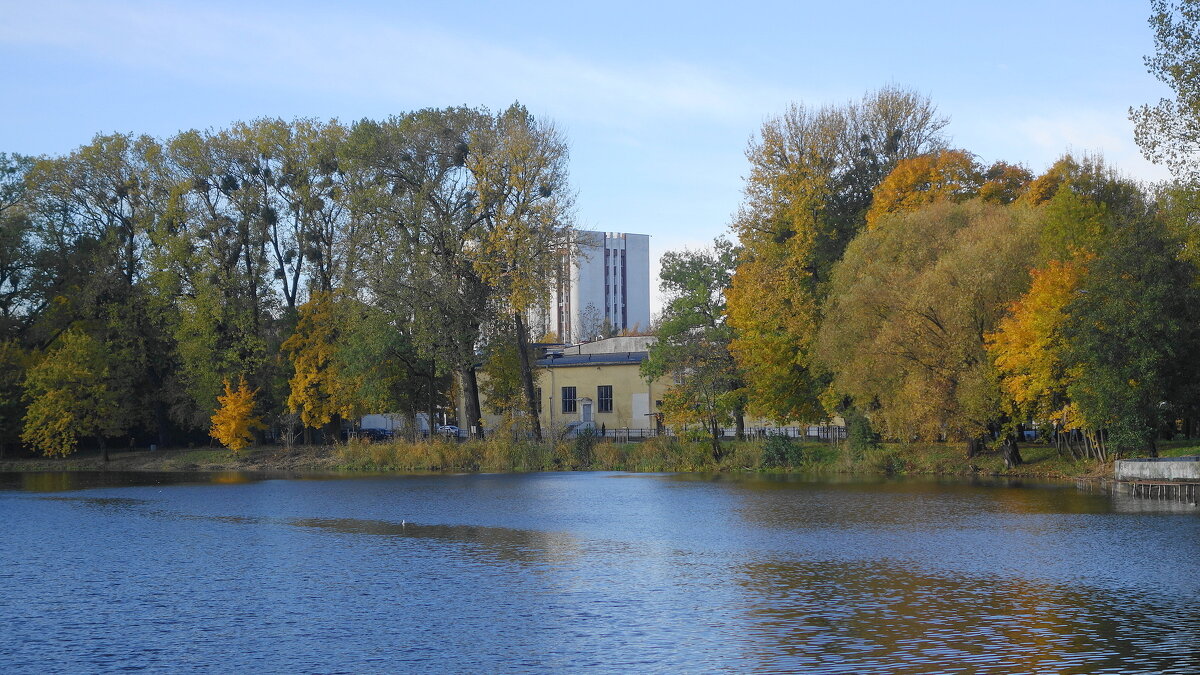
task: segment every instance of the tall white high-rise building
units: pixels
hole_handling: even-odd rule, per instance
[[[593,339],[607,328],[613,332],[648,329],[650,325],[649,285],[650,281],[649,250],[649,235],[576,230],[574,254],[564,265],[558,286],[552,297],[546,330],[555,332],[562,342],[572,343]]]

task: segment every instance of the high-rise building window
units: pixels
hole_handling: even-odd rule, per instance
[[[626,251],[622,249],[620,257],[621,275],[620,277],[621,281],[621,298],[620,325],[622,329],[629,329],[627,299],[627,280]]]
[[[564,414],[569,413],[575,413],[577,409],[576,387],[562,387],[562,411]]]
[[[613,409],[613,389],[611,385],[600,385],[597,389],[597,409],[599,413],[610,413]]]

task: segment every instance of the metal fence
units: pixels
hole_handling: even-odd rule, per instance
[[[806,426],[772,427],[747,427],[744,432],[746,438],[757,439],[764,439],[772,435],[783,435],[796,439],[831,441],[845,440],[846,436],[846,427],[838,425],[812,425]],[[670,428],[657,429],[596,428],[593,430],[596,435],[615,442],[637,441],[660,436],[672,436],[676,435]],[[736,439],[736,428],[731,427],[722,429],[722,439]]]
[[[825,441],[838,441],[846,439],[846,427],[837,425],[812,425],[808,426],[766,427],[757,426],[744,428],[745,437],[751,439],[763,439],[775,435],[783,435],[790,438]],[[633,442],[661,436],[671,437],[678,435],[669,428],[656,429],[652,428],[620,428],[592,427],[591,434],[612,442]],[[367,441],[387,441],[393,438],[392,433],[376,430],[345,430],[343,434],[343,440],[356,439]],[[429,431],[420,431],[414,434],[398,433],[393,437],[411,440],[417,440],[429,437]],[[470,435],[463,429],[457,435],[438,433],[439,438],[467,441]],[[729,427],[722,430],[722,439],[732,440],[737,437],[736,428]],[[532,434],[516,432],[513,440],[532,439]]]

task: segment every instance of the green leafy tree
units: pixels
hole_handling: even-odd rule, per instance
[[[745,393],[740,372],[729,348],[733,333],[726,320],[725,295],[736,267],[738,251],[728,240],[717,238],[709,251],[670,251],[663,256],[660,277],[666,303],[658,331],[658,337],[641,366],[642,375],[648,382],[673,373],[680,374],[680,382],[664,396],[663,411],[669,422],[676,423],[700,422],[710,433],[714,456],[721,457],[720,438],[723,425],[734,420],[740,437],[744,428]]]
[[[1200,77],[1200,3],[1195,0],[1152,0],[1149,24],[1154,33],[1155,53],[1145,59],[1149,72],[1170,87],[1174,98],[1163,98],[1156,104],[1130,109],[1130,116],[1135,124],[1135,139],[1148,160],[1168,166],[1176,182],[1159,194],[1161,213],[1173,237],[1180,242],[1178,258],[1194,267],[1200,260],[1200,230],[1194,216],[1200,203],[1200,132]],[[1176,406],[1176,414],[1193,418],[1197,414],[1195,406]],[[1178,366],[1179,372],[1189,372],[1182,361]]]
[[[81,437],[96,436],[104,452],[104,460],[108,461],[107,447],[103,439],[119,434],[123,427],[116,393],[110,383],[111,378],[109,365],[113,358],[103,344],[82,331],[73,329],[62,334],[40,362],[30,368],[26,376],[24,386],[28,406],[21,435],[22,440],[47,456],[65,456],[75,452]]]
[[[109,384],[115,390],[120,411],[115,417],[131,428],[145,428],[164,440],[167,435],[169,401],[163,397],[164,385],[175,369],[169,336],[163,329],[170,306],[148,282],[147,250],[151,245],[149,233],[156,228],[169,208],[170,191],[164,187],[165,161],[161,145],[151,137],[115,134],[101,135],[66,156],[39,160],[26,175],[32,216],[36,221],[37,239],[44,258],[54,256],[69,261],[70,268],[51,261],[50,266],[66,273],[47,288],[53,294],[48,301],[56,310],[41,317],[45,333],[36,340],[45,345],[68,326],[83,324],[113,355]]]
[[[34,163],[34,158],[0,153],[0,334],[14,339],[24,330],[32,312],[31,304],[35,299],[33,288],[35,278],[39,275],[34,258],[33,226],[26,197],[26,175]]]
[[[1120,223],[1142,217],[1147,209],[1146,197],[1138,185],[1122,177],[1099,156],[1086,156],[1079,160],[1067,155],[1055,163],[1030,189],[1030,195],[1039,194],[1037,203],[1043,206],[1041,218],[1043,224],[1038,235],[1041,260],[1067,261],[1076,256],[1087,256],[1103,245],[1112,230]]]
[[[1174,207],[1160,208],[1150,204],[1139,186],[1118,175],[1098,157],[1073,158],[1067,155],[1033,183],[1024,201],[1036,205],[1038,257],[1030,289],[1009,307],[1009,314],[987,338],[1003,389],[1009,396],[1012,413],[1070,433],[1055,435],[1061,449],[1065,445],[1075,457],[1106,459],[1110,453],[1153,447],[1154,436],[1168,416],[1192,414],[1194,394],[1188,392],[1195,360],[1191,358],[1188,298],[1195,293],[1194,269],[1168,224]]]
[[[1196,354],[1200,353],[1195,275],[1196,269],[1175,259],[1175,244],[1159,221],[1148,216],[1123,223],[1111,232],[1066,309],[1064,362],[1072,376],[1067,392],[1088,427],[1105,432],[1097,439],[1102,447],[1101,460],[1110,451],[1118,454],[1143,450],[1156,455],[1155,439],[1164,422],[1174,420],[1172,403],[1183,403],[1195,393],[1193,384],[1198,373]]]
[[[0,342],[0,457],[4,456],[8,449],[20,441],[22,419],[25,413],[23,381],[31,359],[31,354],[14,339]]]
[[[526,316],[533,309],[545,305],[570,241],[570,221],[573,196],[569,191],[567,170],[568,152],[566,140],[551,122],[534,118],[522,105],[513,104],[472,137],[472,150],[466,159],[478,196],[477,208],[483,224],[474,261],[481,279],[495,289],[496,300],[513,321],[515,344],[520,364],[527,412],[535,438],[541,438]]]
[[[160,295],[172,298],[176,314],[168,328],[176,344],[177,372],[181,394],[172,409],[173,418],[189,428],[206,428],[224,379],[240,373],[258,385],[270,385],[274,376],[272,354],[278,350],[280,330],[274,317],[287,315],[271,287],[275,276],[267,251],[267,221],[270,215],[263,186],[252,179],[266,168],[249,162],[247,157],[257,157],[246,143],[227,132],[186,131],[170,139],[167,148],[171,169],[171,197],[169,215],[153,233],[152,280]],[[280,403],[271,386],[260,386],[263,408],[271,409]]]
[[[412,340],[429,386],[451,374],[457,374],[466,408],[460,414],[477,426],[482,418],[476,372],[476,347],[481,341],[481,327],[490,319],[492,290],[483,280],[474,262],[482,217],[477,207],[478,194],[466,164],[476,130],[491,124],[485,112],[467,108],[427,109],[380,122],[364,121],[353,126],[347,146],[346,170],[355,177],[358,188],[351,193],[356,209],[374,216],[374,238],[365,277],[372,298]],[[427,414],[433,420],[438,393],[429,388],[425,397]]]
[[[512,334],[513,328],[511,321],[498,321],[487,336],[487,344],[482,365],[483,379],[480,386],[486,400],[488,413],[508,417],[506,427],[513,428],[527,415],[524,387],[522,376],[522,359],[517,352],[516,341]]]
[[[357,409],[372,412],[405,413],[411,420],[419,410],[433,408],[441,401],[441,394],[448,389],[447,378],[437,376],[435,366],[430,360],[422,357],[404,326],[382,308],[346,298],[339,338],[333,353],[333,366],[344,380],[355,384],[348,393],[354,398]]]
[[[1130,116],[1135,124],[1135,139],[1145,156],[1153,162],[1166,164],[1179,181],[1194,186],[1200,181],[1200,164],[1196,161],[1200,148],[1200,54],[1200,0],[1151,0],[1152,13],[1148,22],[1154,32],[1156,53],[1144,59],[1149,72],[1172,89],[1175,99],[1163,98],[1156,105],[1130,109]]]

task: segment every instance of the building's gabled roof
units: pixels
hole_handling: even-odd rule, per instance
[[[619,352],[584,354],[560,355],[538,360],[536,364],[540,367],[565,367],[599,365],[640,364],[647,356],[647,352],[643,351],[635,352]]]

